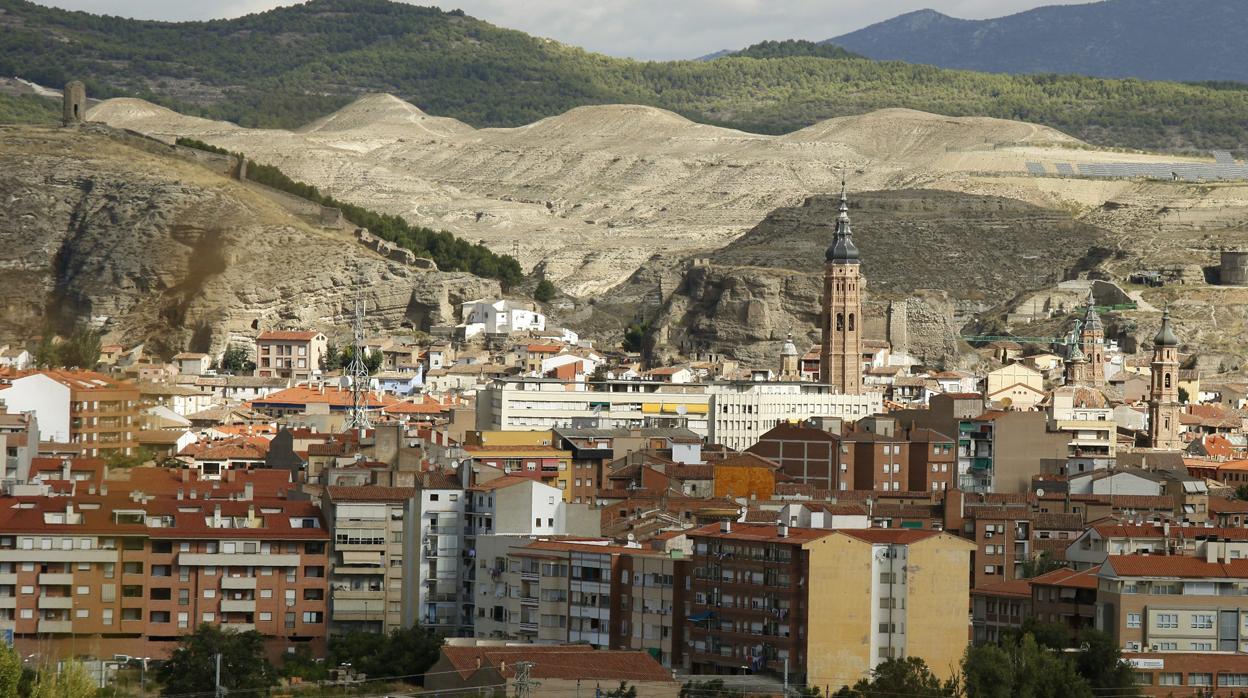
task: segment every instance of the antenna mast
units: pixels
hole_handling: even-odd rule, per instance
[[[350,382],[351,396],[351,408],[346,428],[359,430],[360,435],[372,426],[367,412],[367,394],[370,381],[368,369],[364,359],[364,331],[365,301],[362,294],[362,281],[356,290],[353,323],[353,345],[352,358],[347,367]]]

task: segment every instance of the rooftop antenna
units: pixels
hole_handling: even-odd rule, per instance
[[[364,359],[364,321],[366,305],[362,292],[363,280],[359,280],[357,284],[354,304],[353,329],[353,347],[352,358],[347,367],[350,382],[351,396],[351,407],[346,428],[358,430],[359,437],[363,439],[366,430],[372,427],[367,411],[367,393],[369,385],[369,372]]]

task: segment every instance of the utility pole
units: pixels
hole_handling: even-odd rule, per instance
[[[353,322],[353,344],[352,359],[346,368],[350,381],[351,397],[351,408],[346,428],[356,430],[361,438],[366,430],[372,427],[367,411],[367,394],[370,383],[369,373],[364,357],[364,331],[365,301],[362,294],[363,281],[359,281],[356,293]]]
[[[516,698],[530,698],[531,694],[531,689],[537,685],[536,683],[531,680],[531,670],[535,663],[528,661],[519,661],[515,663],[516,678],[515,678]]]
[[[784,660],[783,696],[786,698],[789,696],[789,658],[786,656]]]

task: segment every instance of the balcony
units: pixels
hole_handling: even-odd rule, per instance
[[[22,550],[0,550],[0,562],[34,562],[47,563],[51,562],[82,563],[105,563],[118,561],[118,550],[50,550],[24,549]]]
[[[254,631],[256,628],[254,623],[222,623],[219,627],[223,630],[241,633]]]
[[[38,577],[38,583],[41,585],[50,585],[69,586],[73,584],[73,573],[41,573]]]
[[[384,589],[370,590],[360,590],[336,589],[331,592],[333,600],[338,601],[375,601],[379,602],[384,601],[386,595]]]
[[[0,586],[5,585],[17,585],[17,573],[0,573]]]
[[[540,602],[537,596],[520,596],[519,599],[521,604],[528,605],[536,605]]]
[[[66,596],[62,597],[40,596],[38,600],[38,609],[72,609],[73,605],[73,601],[72,597]]]
[[[220,602],[220,610],[223,612],[234,612],[255,613],[256,601],[254,600],[224,600]]]
[[[534,633],[538,632],[538,623],[534,622],[523,622],[523,621],[518,624],[519,626],[519,631],[523,633]]]
[[[225,553],[181,553],[178,557],[178,564],[186,566],[195,566],[199,567],[210,566],[227,567],[231,566],[240,567],[247,566],[262,567],[266,566],[275,567],[299,567],[301,559],[299,554]]]
[[[52,620],[40,619],[37,628],[37,632],[41,634],[67,634],[72,633],[72,621],[68,620]]]
[[[257,587],[257,579],[254,577],[236,577],[229,576],[221,578],[221,588],[225,590],[255,590]]]
[[[16,609],[16,596],[0,596],[0,609]]]

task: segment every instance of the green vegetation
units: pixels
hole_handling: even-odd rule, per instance
[[[223,148],[206,143],[196,139],[184,137],[178,137],[175,142],[179,146],[187,147],[223,155],[232,155],[229,151]]]
[[[329,641],[329,660],[331,667],[349,663],[355,671],[362,672],[371,678],[384,677],[409,677],[424,673],[437,661],[443,641],[442,637],[430,630],[416,626],[406,629],[397,629],[386,635],[374,633],[358,632],[332,636]]]
[[[59,666],[46,666],[41,668],[32,683],[29,694],[29,698],[91,698],[97,694],[96,682],[82,662],[75,660],[67,660]]]
[[[255,363],[250,358],[250,353],[245,347],[232,344],[227,347],[222,356],[219,366],[221,371],[233,374],[246,373],[255,370]]]
[[[369,375],[376,373],[380,368],[383,358],[381,352],[364,352],[363,362]],[[349,368],[355,356],[355,347],[349,345],[342,348],[337,358],[337,366],[345,370]],[[331,362],[327,359],[326,364]]]
[[[683,684],[678,694],[679,698],[744,698],[744,692],[728,687],[722,679],[711,679],[702,681],[690,680]]]
[[[0,642],[0,695],[7,696],[13,696],[18,695],[18,689],[23,673],[23,669],[20,655],[6,642]]]
[[[182,637],[178,647],[158,672],[158,678],[163,688],[163,695],[172,696],[191,694],[210,695],[214,689],[215,655],[221,654],[221,685],[231,693],[263,695],[269,688],[277,684],[277,672],[264,654],[264,637],[254,630],[238,633],[205,623],[197,627],[194,633]]]
[[[956,682],[942,682],[932,672],[923,660],[917,656],[886,660],[874,668],[869,679],[861,679],[851,688],[846,686],[833,694],[834,698],[890,698],[894,696],[915,696],[929,698],[951,698],[958,695]]]
[[[34,352],[33,356],[36,366],[43,368],[72,368],[92,370],[98,365],[101,353],[101,336],[99,332],[80,326],[69,338],[62,340],[49,332],[45,332],[44,338]]]
[[[523,273],[519,263],[511,256],[495,254],[483,245],[470,243],[447,232],[412,225],[399,216],[382,214],[321,194],[315,186],[293,180],[275,167],[248,161],[247,179],[281,190],[326,206],[339,208],[347,220],[368,230],[374,235],[409,250],[420,256],[433,259],[441,271],[466,271],[482,277],[498,279],[507,288],[522,280]]]
[[[863,58],[834,44],[824,44],[803,40],[784,40],[780,41],[763,41],[731,54],[732,57],[765,58],[783,58],[799,56],[804,56],[835,59],[858,58]]]
[[[625,331],[623,341],[623,347],[625,351],[639,353],[644,352],[646,347],[646,339],[652,329],[649,321],[643,321],[630,323]]]
[[[0,71],[57,87],[72,78],[84,79],[92,97],[137,96],[189,113],[231,120],[246,126],[295,127],[335,110],[363,92],[389,91],[432,113],[455,117],[477,126],[515,126],[586,104],[635,103],[667,108],[694,119],[764,133],[784,133],[823,119],[890,107],[906,107],[955,116],[970,115],[1020,119],[1052,126],[1096,144],[1145,148],[1235,148],[1248,139],[1248,91],[1187,84],[1065,76],[988,74],[846,57],[832,48],[806,46],[806,42],[769,42],[711,61],[644,62],[616,59],[493,26],[462,14],[382,0],[317,0],[236,19],[174,24],[72,13],[19,0],[0,0],[10,20],[0,35]]]
[[[58,103],[53,100],[33,95],[8,95],[0,94],[0,124],[21,124],[54,125],[60,123],[61,114]]]
[[[546,303],[553,299],[557,293],[557,289],[553,283],[546,279],[542,279],[537,285],[533,294],[534,299],[540,302]]]

